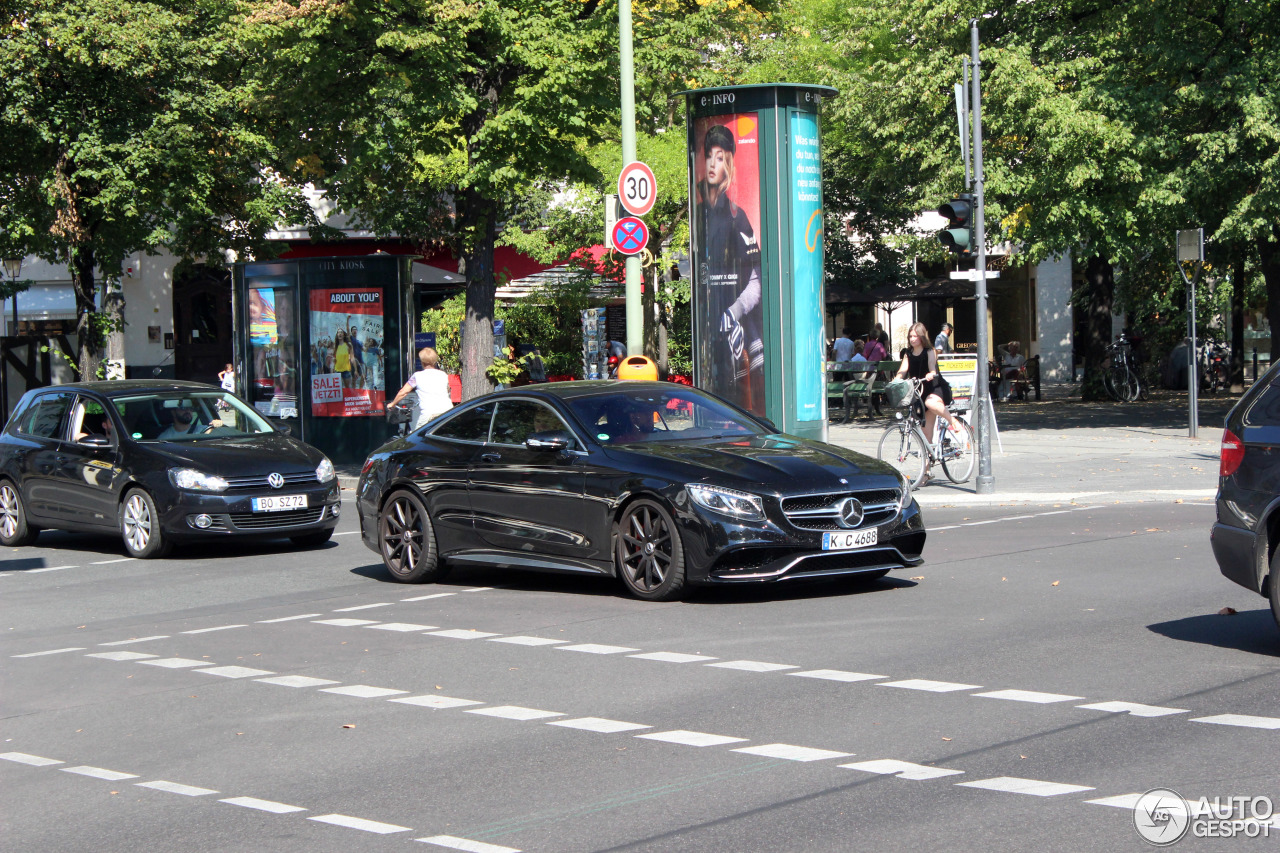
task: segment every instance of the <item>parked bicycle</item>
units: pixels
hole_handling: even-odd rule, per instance
[[[1103,373],[1103,385],[1109,396],[1120,402],[1131,402],[1147,398],[1147,385],[1142,379],[1138,363],[1134,357],[1132,344],[1122,332],[1115,342],[1109,345],[1107,350],[1109,362]]]
[[[1199,360],[1200,366],[1201,388],[1211,394],[1221,391],[1228,391],[1230,386],[1230,372],[1231,350],[1224,342],[1210,337],[1204,337],[1202,341]]]
[[[966,421],[960,420],[961,434],[957,434],[946,419],[940,417],[936,420],[933,443],[926,440],[923,428],[924,406],[920,395],[921,379],[907,380],[910,389],[903,393],[895,389],[896,382],[886,390],[886,399],[890,404],[903,407],[904,411],[897,414],[898,421],[886,429],[879,441],[877,458],[894,466],[907,480],[911,489],[918,488],[932,463],[940,463],[949,481],[959,484],[969,479],[974,469],[976,446],[972,429]],[[950,411],[957,411],[953,404]]]

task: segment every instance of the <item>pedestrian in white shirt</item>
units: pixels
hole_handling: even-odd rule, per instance
[[[837,338],[832,345],[832,356],[834,361],[839,362],[846,362],[852,360],[855,351],[855,347],[850,328],[844,327],[841,337]]]
[[[419,359],[423,369],[413,374],[391,402],[390,406],[395,406],[412,391],[416,391],[418,403],[418,417],[414,426],[415,430],[423,426],[430,420],[450,409],[453,405],[449,390],[448,374],[437,368],[439,360],[436,350],[427,346],[419,352]]]

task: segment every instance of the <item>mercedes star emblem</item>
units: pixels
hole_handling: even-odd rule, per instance
[[[849,528],[855,528],[862,522],[864,515],[863,505],[855,498],[847,498],[840,503],[838,510],[838,522],[842,527]]]

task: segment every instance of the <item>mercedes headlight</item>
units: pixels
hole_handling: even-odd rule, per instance
[[[900,474],[900,495],[898,503],[898,512],[901,513],[909,506],[912,500],[910,483],[905,477]]]
[[[327,457],[323,457],[321,462],[315,470],[315,474],[318,481],[325,484],[335,478],[335,469],[331,462]]]
[[[698,484],[687,484],[686,488],[693,502],[709,510],[743,521],[761,521],[765,518],[762,501],[759,496],[735,490]]]
[[[168,472],[171,483],[177,488],[182,490],[220,492],[225,491],[229,486],[228,481],[219,476],[211,475],[195,469],[183,468],[171,468]]]

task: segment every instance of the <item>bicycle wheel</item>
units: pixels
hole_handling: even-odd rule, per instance
[[[942,443],[942,468],[951,482],[959,484],[968,480],[972,474],[976,456],[976,443],[971,426],[959,419],[961,429],[959,433],[954,430],[943,420],[939,419],[937,427],[944,430],[941,437]]]
[[[1103,382],[1104,388],[1108,396],[1117,401],[1123,402],[1124,398],[1117,383],[1117,376],[1120,371],[1116,366],[1112,366],[1103,373]]]
[[[1124,385],[1121,387],[1125,394],[1125,402],[1135,402],[1139,399],[1141,391],[1141,385],[1137,374],[1126,366],[1124,372]]]
[[[878,459],[891,465],[907,479],[911,489],[916,489],[924,474],[928,458],[928,451],[922,435],[912,426],[903,423],[892,425],[883,433],[878,446]]]

